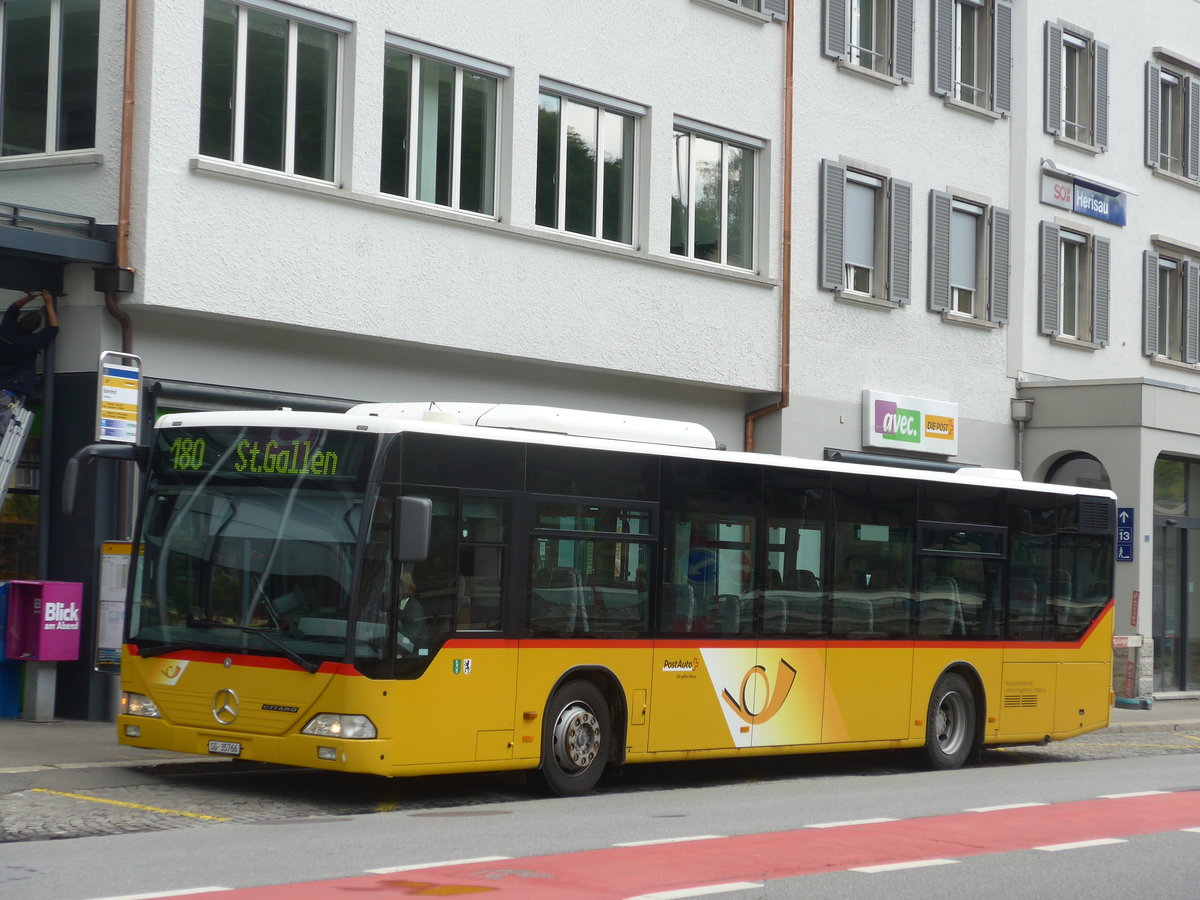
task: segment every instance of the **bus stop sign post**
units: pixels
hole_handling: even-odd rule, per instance
[[[1133,508],[1122,507],[1117,510],[1116,562],[1131,562],[1134,558],[1135,517]]]

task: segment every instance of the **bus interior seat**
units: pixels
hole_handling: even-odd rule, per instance
[[[965,626],[957,582],[954,578],[946,576],[926,576],[923,583],[923,588],[918,617],[918,633],[925,635],[965,635]]]
[[[583,582],[579,571],[569,567],[554,567],[537,571],[532,588],[531,623],[536,629],[557,632],[588,632],[588,614],[583,595]]]
[[[803,569],[798,569],[788,575],[784,581],[784,588],[789,590],[808,591],[820,591],[820,583],[817,577],[811,570]]]
[[[685,633],[692,632],[696,613],[695,593],[689,584],[668,583],[663,585],[661,618],[660,626],[663,631],[673,633]]]

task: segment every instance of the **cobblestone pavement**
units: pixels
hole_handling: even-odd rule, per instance
[[[0,842],[43,840],[171,829],[216,827],[226,822],[287,823],[321,818],[401,810],[436,810],[467,805],[481,807],[475,814],[485,814],[487,804],[518,802],[536,797],[520,775],[509,774],[389,780],[380,778],[274,767],[232,761],[227,763],[120,765],[0,775]],[[755,760],[632,766],[600,788],[606,791],[640,791],[754,780],[879,775],[921,768],[913,753],[855,753],[796,756]],[[1200,730],[1126,733],[1101,732],[1043,746],[1015,747],[985,751],[980,767],[1200,753]]]

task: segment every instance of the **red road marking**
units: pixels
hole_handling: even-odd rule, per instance
[[[724,883],[764,881],[921,859],[958,858],[1031,849],[1043,845],[1167,832],[1200,827],[1200,792],[1179,792],[1157,795],[1094,800],[821,829],[808,829],[687,842],[626,847],[407,871],[401,874],[363,876],[326,881],[244,889],[208,895],[215,900],[286,900],[375,893],[399,897],[464,896],[566,900],[617,900],[647,893]]]

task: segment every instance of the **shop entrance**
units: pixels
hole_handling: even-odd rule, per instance
[[[1155,465],[1153,596],[1154,690],[1160,692],[1200,690],[1200,593],[1195,582],[1200,576],[1200,463],[1160,456]]]

